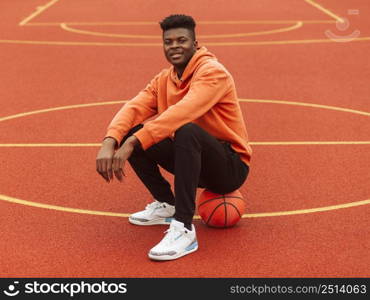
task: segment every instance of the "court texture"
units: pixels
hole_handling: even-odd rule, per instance
[[[123,1],[73,0],[1,0],[0,5],[0,206],[1,213],[0,272],[1,277],[370,277],[370,59],[370,3],[364,0],[213,0],[191,1],[127,0]],[[173,13],[190,14],[196,19],[199,44],[212,51],[233,75],[253,150],[250,175],[240,190],[247,203],[247,212],[234,228],[216,229],[206,227],[196,215],[194,222],[197,229],[199,250],[178,260],[167,262],[154,262],[147,258],[147,251],[162,239],[166,226],[139,227],[128,223],[128,215],[141,209],[152,199],[127,163],[125,182],[106,183],[95,171],[95,159],[108,125],[116,112],[142,89],[161,70],[169,66],[163,54],[159,21]],[[173,176],[163,171],[164,176],[172,182]]]

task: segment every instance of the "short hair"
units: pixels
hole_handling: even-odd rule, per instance
[[[193,39],[195,40],[195,30],[196,24],[193,18],[190,16],[182,14],[173,14],[165,18],[159,23],[163,32],[170,29],[179,28],[185,28],[189,30],[192,34]]]

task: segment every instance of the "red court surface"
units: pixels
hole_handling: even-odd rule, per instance
[[[370,4],[364,0],[313,0],[151,1],[97,1],[67,0],[34,0],[24,1],[2,0],[0,4],[0,164],[0,206],[1,212],[0,277],[370,277],[370,83],[370,20]],[[95,171],[95,160],[101,141],[114,114],[161,70],[169,66],[163,55],[159,21],[171,13],[186,13],[196,18],[199,43],[214,53],[234,76],[253,151],[250,175],[240,190],[247,203],[247,213],[235,227],[227,229],[208,228],[196,217],[195,222],[200,250],[178,260],[167,262],[153,262],[147,256],[148,250],[161,240],[166,226],[141,227],[128,224],[127,215],[143,208],[152,199],[127,163],[125,182],[106,183]],[[163,172],[172,183],[172,175]]]

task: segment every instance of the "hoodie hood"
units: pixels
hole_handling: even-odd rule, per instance
[[[203,46],[198,48],[188,63],[182,75],[181,80],[182,81],[184,81],[193,74],[198,67],[210,59],[217,60],[216,56],[207,49],[207,48]],[[176,81],[179,80],[175,69],[174,66],[171,66],[170,71],[171,76],[172,80]]]

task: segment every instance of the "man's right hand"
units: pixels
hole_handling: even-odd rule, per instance
[[[109,183],[113,178],[113,173],[112,168],[113,158],[115,151],[115,150],[117,143],[115,139],[111,138],[107,138],[103,140],[101,147],[96,159],[96,169],[99,174]]]

